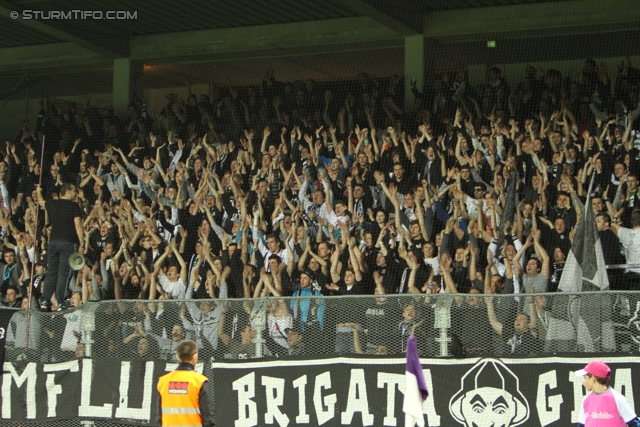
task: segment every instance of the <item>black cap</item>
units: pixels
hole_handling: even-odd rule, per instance
[[[308,268],[299,274],[304,274],[308,276],[309,276],[312,281],[315,280],[315,273],[310,269]]]

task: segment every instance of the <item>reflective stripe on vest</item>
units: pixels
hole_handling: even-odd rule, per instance
[[[162,413],[165,414],[200,414],[200,410],[195,408],[162,408]]]

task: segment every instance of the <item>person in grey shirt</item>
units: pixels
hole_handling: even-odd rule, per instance
[[[38,312],[29,310],[29,303],[28,298],[23,298],[21,306],[22,310],[16,312],[11,319],[7,332],[6,344],[7,348],[6,361],[22,360],[38,361],[39,345],[41,330],[41,318]]]
[[[514,265],[518,262],[527,249],[534,245],[535,254],[535,258],[532,256],[527,262],[524,273],[522,277],[522,281],[525,293],[532,293],[532,289],[539,293],[547,292],[548,288],[550,259],[547,252],[540,243],[540,230],[534,230],[528,237],[525,243],[514,257]]]
[[[224,311],[224,303],[208,299],[197,302],[187,302],[181,307],[180,316],[184,329],[193,332],[195,340],[199,347],[204,357],[211,356],[220,353],[219,348],[219,331],[220,321]],[[220,284],[220,290],[219,299],[227,299],[228,291],[226,280]],[[188,300],[192,298],[194,288],[190,285],[187,289],[185,298]],[[190,313],[191,321],[186,317],[185,308]],[[210,297],[215,298],[215,293]],[[221,354],[225,354],[223,350]]]

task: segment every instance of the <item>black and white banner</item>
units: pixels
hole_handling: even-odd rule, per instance
[[[126,424],[156,425],[158,398],[156,387],[159,377],[176,368],[178,364],[155,360],[91,359],[87,358],[52,364],[41,363],[5,362],[3,366],[0,412],[0,426],[2,421],[39,422],[66,419],[107,420],[111,421],[115,419]],[[199,363],[195,370],[202,373],[203,364]]]
[[[403,404],[405,359],[376,358],[335,358],[315,360],[286,360],[238,363],[220,363],[212,365],[216,399],[216,425],[242,427],[272,425],[283,426],[404,426]],[[580,406],[585,394],[581,378],[575,376],[574,371],[583,368],[592,358],[546,358],[542,359],[439,359],[421,360],[429,395],[423,406],[426,426],[565,426],[578,421]],[[632,357],[604,358],[612,370],[611,385],[625,396],[633,408],[640,408],[640,400],[633,393],[640,394],[640,360]]]
[[[213,378],[217,426],[239,427],[262,426],[395,426],[405,424],[402,410],[405,358],[366,358],[351,358],[244,361],[199,364],[195,369]],[[591,358],[558,358],[540,359],[438,359],[422,360],[425,377],[430,394],[423,407],[427,426],[565,426],[576,422],[584,393],[581,380],[572,373],[583,367]],[[178,365],[155,360],[81,359],[51,364],[16,362],[4,362],[0,398],[0,421],[39,423],[67,419],[117,422],[124,424],[157,425],[157,380],[166,372],[175,369]],[[639,391],[632,386],[640,384],[640,359],[631,357],[602,358],[612,369],[611,385],[624,395],[634,409],[640,407]]]

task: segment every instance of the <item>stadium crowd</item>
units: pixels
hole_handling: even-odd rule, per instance
[[[265,354],[348,353],[390,354],[403,352],[408,336],[418,334],[421,354],[438,355],[434,322],[441,307],[436,294],[449,294],[452,330],[466,353],[529,353],[543,350],[552,296],[528,294],[556,292],[574,235],[588,208],[594,211],[607,264],[640,264],[640,202],[637,185],[640,168],[639,96],[640,70],[625,62],[613,74],[591,59],[575,77],[529,67],[519,85],[511,88],[499,68],[491,69],[486,82],[473,87],[463,71],[441,74],[428,94],[413,85],[414,109],[403,111],[404,82],[396,76],[378,80],[361,73],[355,81],[323,84],[311,80],[282,83],[269,72],[258,87],[212,87],[210,94],[190,94],[185,100],[169,93],[164,108],[152,109],[143,99],[130,104],[127,117],[116,117],[112,111],[43,98],[37,124],[24,123],[16,138],[8,140],[0,167],[3,298],[5,306],[63,311],[47,323],[23,310],[13,317],[8,340],[14,353],[53,361],[85,355],[80,306],[93,301],[120,300],[98,311],[96,336],[105,356],[171,357],[180,339],[195,338],[205,353],[221,357],[254,357],[256,333],[266,337]],[[80,246],[87,263],[72,275],[64,301],[42,297],[57,279],[47,276],[49,219],[46,202],[71,195],[83,213],[84,240]],[[640,267],[608,270],[611,290],[635,290],[640,282]],[[364,303],[335,296],[376,294]],[[595,176],[589,206],[585,206],[591,176]],[[495,294],[524,294],[517,298],[491,298]]]

